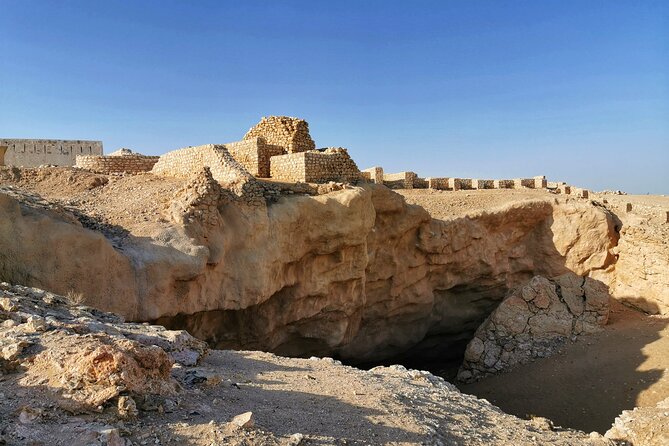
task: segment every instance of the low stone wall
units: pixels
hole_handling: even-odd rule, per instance
[[[271,178],[284,181],[293,182],[325,183],[330,181],[343,182],[357,182],[362,176],[356,164],[350,157],[346,149],[340,148],[329,148],[322,150],[287,154],[270,157],[270,172]]]
[[[151,171],[154,166],[160,157],[156,156],[130,155],[118,156],[109,156],[81,155],[76,157],[75,167],[81,168],[87,170],[97,173],[105,174],[126,173],[134,174]]]
[[[472,188],[475,189],[492,189],[494,188],[494,184],[493,180],[481,179],[472,179]]]
[[[472,189],[472,179],[460,178],[449,178],[448,183],[449,189],[455,191],[463,189]]]
[[[574,191],[574,195],[579,198],[588,198],[589,196],[589,190],[580,188],[576,188]]]
[[[493,188],[496,189],[512,189],[514,186],[514,180],[508,179],[501,179],[497,180],[493,180]]]
[[[447,190],[449,189],[448,184],[449,178],[441,177],[431,177],[426,179],[428,183],[428,187],[431,189],[442,190]]]
[[[518,178],[513,180],[514,182],[514,189],[530,188],[534,188],[535,186],[535,182],[534,178]]]
[[[255,137],[249,139],[225,144],[225,146],[233,157],[250,173],[257,177],[266,178],[270,177],[270,157],[286,153],[284,148],[278,145],[268,144],[263,137]]]
[[[418,189],[424,189],[428,188],[429,184],[426,178],[416,177],[413,182],[413,188]]]
[[[383,184],[390,188],[410,189],[414,189],[414,183],[417,178],[417,173],[408,171],[406,172],[402,172],[391,174],[384,174],[383,179]]]
[[[384,172],[382,167],[374,166],[376,167],[369,168],[361,171],[362,175],[369,178],[368,179],[376,184],[383,184],[384,178]]]
[[[232,191],[246,203],[255,205],[265,203],[264,191],[262,187],[255,179],[229,152],[224,145],[208,145],[190,147],[172,151],[160,156],[158,161],[154,166],[151,172],[156,175],[170,176],[181,178],[190,178],[201,173],[204,167],[208,167],[212,177],[223,187]]]
[[[315,149],[315,144],[309,133],[308,123],[302,119],[284,116],[272,116],[268,117],[263,117],[259,123],[248,131],[243,139],[246,140],[262,137],[268,144],[281,146],[288,153],[298,153],[313,150]]]

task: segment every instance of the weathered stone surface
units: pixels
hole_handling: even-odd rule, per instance
[[[244,137],[245,140],[261,137],[265,139],[268,144],[279,146],[283,148],[287,153],[294,153],[303,152],[315,149],[315,144],[309,133],[308,123],[304,120],[298,118],[283,116],[271,116],[269,117],[263,117],[259,123],[248,131]]]
[[[457,377],[463,381],[473,381],[489,374],[496,373],[538,357],[547,357],[558,351],[571,337],[599,330],[608,320],[608,295],[606,287],[598,281],[569,273],[550,280],[540,276],[535,276],[526,284],[512,291],[509,295],[478,329],[466,349],[463,363]]]
[[[605,437],[618,442],[622,442],[636,446],[666,446],[669,442],[669,398],[659,402],[656,407],[636,408],[624,411],[621,415],[616,418],[611,429],[605,433]]]
[[[106,156],[98,155],[76,155],[75,167],[85,169],[95,173],[108,174],[118,174],[123,173],[134,174],[151,171],[151,170],[158,160],[159,156],[147,156],[137,153],[135,153],[128,149],[123,148]]]
[[[330,181],[345,182],[358,182],[362,176],[357,166],[348,154],[347,150],[343,148],[328,148],[321,150],[316,150],[272,156],[270,160],[270,176],[274,179],[282,181],[297,182],[325,183]]]
[[[255,137],[232,143],[226,143],[225,146],[232,156],[250,173],[254,176],[266,178],[270,177],[270,157],[287,153],[284,147],[267,143],[264,137]]]
[[[155,175],[180,177],[192,179],[194,175],[200,175],[205,167],[209,169],[209,175],[224,188],[231,191],[244,202],[253,205],[263,205],[265,202],[263,189],[256,180],[228,151],[224,145],[208,145],[190,147],[169,152],[161,156],[151,171]]]
[[[605,272],[600,273],[598,277],[609,285],[612,296],[628,304],[651,314],[669,314],[669,243],[669,226],[654,223],[645,218],[629,214],[621,214],[617,215],[623,219],[620,232],[620,239],[614,251],[618,258],[614,266]]]
[[[7,195],[0,195],[1,276],[46,286],[64,294],[73,290],[84,295],[86,304],[113,310],[133,320],[160,320],[175,328],[184,328],[219,347],[258,348],[289,354],[337,355],[362,360],[387,358],[412,348],[428,347],[431,335],[444,339],[436,354],[445,354],[462,333],[472,333],[510,289],[526,281],[530,272],[552,277],[570,270],[580,274],[608,266],[612,260],[613,224],[605,211],[586,202],[529,201],[449,221],[433,220],[423,208],[407,205],[401,196],[381,186],[367,185],[316,196],[287,196],[268,206],[244,207],[234,201],[217,203],[217,225],[163,223],[146,236],[128,239],[121,252],[100,234],[69,223],[36,209],[23,207]],[[53,265],[61,265],[56,275]]]

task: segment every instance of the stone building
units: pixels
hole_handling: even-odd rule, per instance
[[[226,148],[233,157],[247,170],[253,175],[257,177],[266,178],[270,177],[270,159],[272,156],[285,154],[286,150],[282,146],[269,144],[264,137],[253,137],[241,141],[225,144]]]
[[[0,165],[7,165],[27,167],[36,167],[42,165],[74,166],[78,155],[103,155],[103,145],[101,141],[74,140],[19,139],[0,139]]]
[[[347,150],[343,148],[328,148],[320,150],[313,150],[270,157],[272,179],[294,182],[326,183],[330,181],[343,182],[355,182],[363,178],[355,163],[348,154]]]
[[[309,133],[308,123],[304,120],[298,118],[283,116],[271,116],[269,117],[263,117],[259,123],[248,131],[244,137],[244,140],[260,137],[264,138],[265,142],[271,145],[280,146],[284,149],[286,153],[297,153],[315,149],[315,144]]]

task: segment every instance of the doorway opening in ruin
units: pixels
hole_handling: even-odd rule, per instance
[[[5,154],[7,150],[7,146],[0,146],[0,166],[5,166]]]

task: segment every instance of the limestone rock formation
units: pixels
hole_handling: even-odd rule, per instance
[[[141,324],[124,323],[121,318],[79,305],[68,305],[63,297],[37,289],[0,283],[0,364],[3,372],[14,371],[20,364],[23,369],[22,386],[46,386],[59,406],[71,412],[98,410],[99,406],[123,393],[137,396],[174,394],[177,385],[170,376],[174,361],[188,365],[195,365],[208,351],[207,345],[182,331],[168,331],[161,327],[152,327]]]
[[[624,217],[619,242],[614,251],[618,258],[614,266],[602,276],[601,280],[609,282],[612,296],[628,304],[651,314],[669,314],[669,225],[662,225],[654,224],[646,219],[632,216]]]
[[[170,327],[187,328],[192,334],[222,348],[254,348],[294,355],[335,355],[364,362],[391,357],[412,348],[437,355],[456,355],[453,346],[470,337],[508,291],[536,274],[552,277],[570,271],[583,275],[610,265],[615,237],[613,221],[607,211],[583,202],[546,200],[526,201],[448,221],[432,219],[423,208],[407,205],[401,196],[382,186],[367,185],[316,196],[287,196],[268,206],[247,206],[222,199],[213,206],[220,219],[217,225],[163,224],[145,227],[143,237],[128,236],[115,246],[101,234],[81,227],[38,207],[29,207],[19,199],[0,193],[0,277],[61,292],[83,293],[87,305],[115,311],[132,320],[159,320]]]
[[[467,346],[463,363],[458,374],[458,379],[467,382],[475,381],[489,374],[497,373],[529,361],[534,358],[548,357],[555,353],[569,340],[579,335],[598,331],[608,321],[609,305],[609,296],[605,285],[595,280],[568,273],[551,280],[541,276],[535,276],[526,284],[513,290],[477,330],[474,337]]]

